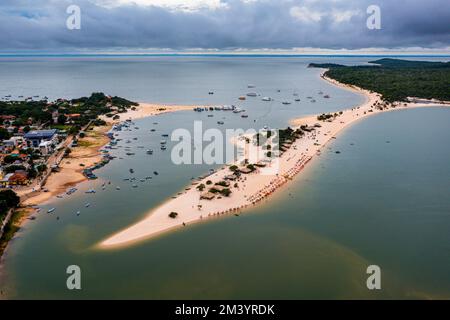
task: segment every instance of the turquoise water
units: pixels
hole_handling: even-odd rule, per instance
[[[313,298],[448,298],[450,294],[449,268],[450,184],[450,150],[445,147],[450,136],[450,110],[434,108],[394,112],[374,116],[350,127],[315,161],[299,176],[267,203],[257,207],[238,217],[230,217],[197,225],[123,250],[103,251],[94,248],[98,241],[143,217],[147,212],[188,184],[191,177],[206,173],[208,166],[173,166],[169,160],[169,153],[157,152],[151,158],[135,147],[140,144],[156,149],[162,134],[179,127],[191,128],[194,119],[203,119],[207,127],[214,127],[218,114],[213,120],[192,112],[183,112],[137,121],[138,130],[121,133],[124,138],[138,137],[134,145],[135,157],[127,158],[122,150],[113,151],[121,157],[97,172],[101,180],[80,184],[80,190],[69,198],[52,200],[45,208],[56,207],[55,215],[40,214],[37,220],[28,222],[10,246],[4,263],[2,287],[5,296],[16,298],[188,298],[285,298],[290,299]],[[305,95],[314,95],[321,89],[332,94],[331,101],[320,101],[314,106],[307,104],[293,105],[280,112],[276,103],[270,106],[247,100],[249,113],[257,124],[284,125],[291,116],[313,113],[317,110],[337,110],[360,103],[363,98],[331,87],[317,79],[317,70],[306,69],[304,62],[291,71],[296,64],[290,59],[277,61],[278,76],[260,74],[258,79],[243,78],[242,70],[250,61],[243,63],[236,69],[237,78],[229,85],[246,87],[247,83],[266,82],[267,91],[277,88],[284,92],[295,86]],[[382,268],[382,292],[367,291],[365,269],[372,263]],[[82,291],[73,292],[66,290],[66,266],[78,264],[82,270]],[[129,177],[128,168],[135,168],[137,177],[146,177],[156,169],[160,175],[134,189],[122,178]],[[250,127],[249,121],[226,114],[226,127]],[[120,193],[112,187],[99,191],[103,180],[122,187]],[[222,99],[231,99],[241,94],[226,88]],[[210,66],[208,61],[198,72],[208,75]],[[82,192],[92,187],[99,192],[93,196]],[[281,85],[287,73],[293,85]],[[150,93],[141,93],[147,101],[154,101]],[[196,91],[208,91],[203,84]],[[153,134],[149,134],[150,127],[158,130]],[[184,103],[196,103],[194,97]],[[90,208],[83,208],[86,202],[91,202]],[[74,213],[81,210],[79,218]]]

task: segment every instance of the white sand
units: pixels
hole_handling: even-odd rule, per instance
[[[102,248],[107,249],[130,245],[142,240],[151,238],[168,231],[187,226],[194,223],[211,219],[227,214],[238,214],[244,209],[251,206],[268,197],[281,186],[289,181],[304,168],[325,145],[343,129],[353,123],[370,115],[388,111],[410,109],[416,107],[432,107],[428,104],[402,104],[390,109],[380,110],[373,107],[376,103],[381,103],[380,95],[357,88],[343,85],[333,80],[323,78],[338,86],[364,94],[367,98],[366,102],[358,107],[345,111],[332,122],[319,121],[322,127],[298,140],[293,145],[280,159],[279,175],[264,175],[258,172],[243,176],[238,183],[238,188],[234,188],[232,183],[232,196],[220,199],[216,198],[212,201],[200,200],[200,192],[193,186],[175,198],[169,200],[157,208],[151,210],[145,219],[111,236],[98,245]],[[231,174],[230,169],[226,167],[200,182],[206,184],[207,179],[215,183],[223,180],[224,176]],[[311,126],[319,122],[316,115],[304,118],[293,120],[292,125],[299,126],[305,124]],[[168,216],[172,212],[178,213],[178,217],[173,219]]]

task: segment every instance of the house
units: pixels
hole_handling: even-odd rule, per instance
[[[19,136],[13,136],[15,137],[11,137],[9,140],[5,140],[4,139],[3,144],[7,146],[16,147],[22,144],[23,142],[23,138]]]
[[[216,197],[215,196],[214,194],[210,192],[205,192],[207,193],[203,193],[200,198],[202,200],[212,200]]]
[[[228,180],[234,181],[238,179],[238,176],[234,174],[230,175],[225,176],[225,179]]]
[[[243,174],[249,174],[253,172],[254,171],[249,168],[245,167],[246,168],[242,168],[238,170]]]
[[[41,153],[41,154],[45,156],[52,153],[54,149],[54,145],[52,141],[42,141],[39,145],[39,150]]]
[[[226,187],[219,185],[215,185],[209,190],[212,192],[214,191],[221,192],[226,189],[227,189]]]
[[[81,114],[77,113],[73,113],[75,114],[67,114],[66,116],[68,121],[80,118],[81,116]]]
[[[54,124],[58,123],[59,112],[57,110],[52,112],[52,117],[53,123],[56,123]]]
[[[15,173],[10,173],[3,176],[3,177],[0,181],[0,186],[5,187],[7,187],[9,184],[9,180],[14,174]]]
[[[16,117],[17,116],[9,115],[0,115],[0,119],[2,119],[4,123],[5,122],[11,123],[15,121]]]
[[[28,180],[26,173],[20,172],[16,172],[9,177],[8,182],[9,185],[27,185],[29,181]]]
[[[48,141],[52,142],[52,144],[56,145],[57,143],[57,137],[58,139],[57,131],[56,129],[52,129],[50,130],[34,130],[29,132],[24,135],[25,140],[29,142],[30,142],[31,146],[37,149],[42,142]]]

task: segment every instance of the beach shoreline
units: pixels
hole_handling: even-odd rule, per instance
[[[157,207],[150,210],[144,219],[114,234],[97,244],[95,248],[104,249],[113,249],[126,247],[159,236],[164,233],[178,229],[203,221],[208,221],[212,218],[231,214],[238,215],[247,208],[255,206],[275,192],[295,177],[303,168],[320,154],[323,148],[343,130],[352,124],[373,114],[389,111],[428,107],[446,107],[450,106],[446,104],[431,104],[397,103],[388,108],[379,94],[353,86],[346,85],[325,76],[326,69],[319,75],[323,80],[341,88],[362,94],[367,98],[365,102],[351,109],[344,110],[331,122],[319,121],[316,115],[294,119],[290,123],[297,128],[303,125],[314,126],[320,122],[321,127],[295,142],[293,146],[280,158],[279,174],[274,176],[262,175],[257,172],[246,176],[238,182],[238,187],[234,189],[230,198],[222,197],[212,201],[200,200],[200,192],[192,185],[180,195],[168,200]],[[226,167],[196,183],[205,185],[209,180],[213,182],[221,182],[232,172]],[[169,213],[177,213],[177,218],[169,218]]]

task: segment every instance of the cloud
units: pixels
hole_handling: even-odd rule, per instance
[[[239,48],[254,49],[287,49],[304,47],[338,49],[424,47],[431,48],[442,48],[450,46],[449,10],[442,10],[448,7],[448,0],[410,0],[404,1],[378,0],[382,15],[382,30],[369,30],[366,26],[366,8],[374,2],[370,0],[229,0],[89,0],[1,0],[0,5],[0,50],[45,50],[52,51],[75,50],[138,50],[148,48],[170,48],[176,50],[189,50],[193,48],[231,50]],[[66,28],[67,8],[72,3],[81,7],[81,30],[70,30]]]
[[[315,11],[311,10],[307,7],[304,6],[302,7],[295,6],[290,9],[290,13],[292,17],[298,20],[298,21],[307,23],[314,22],[316,23],[321,21],[323,16],[327,14],[324,13],[319,11]]]

